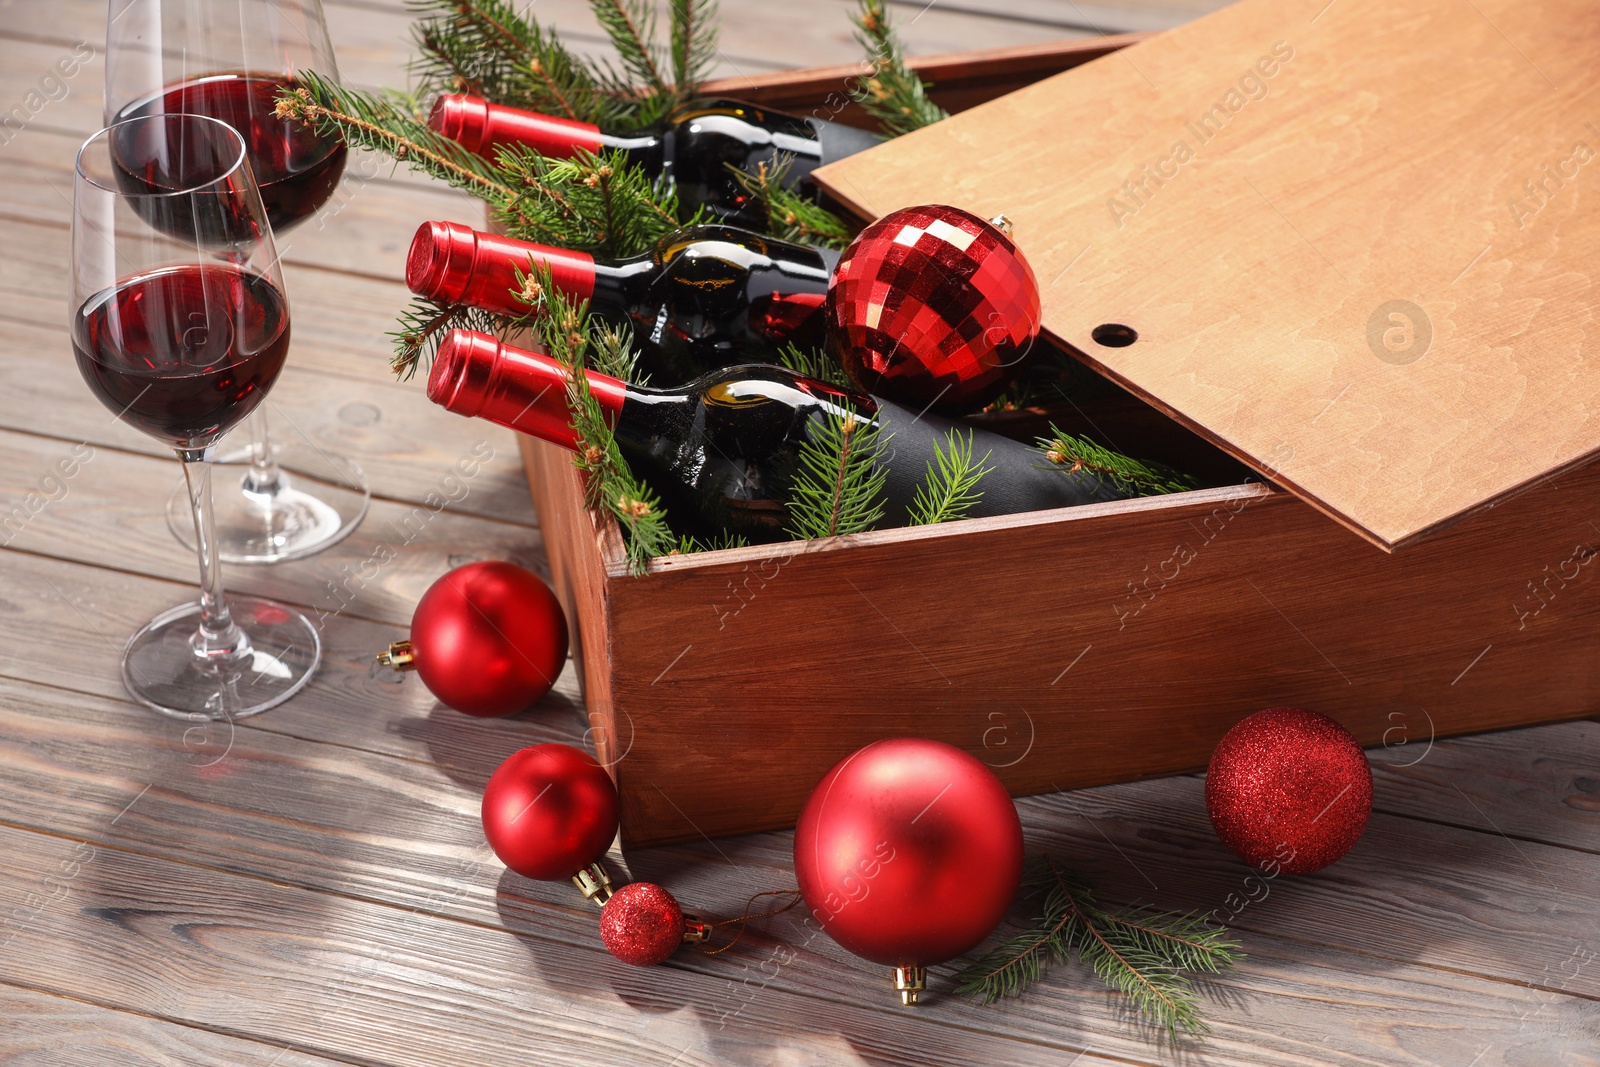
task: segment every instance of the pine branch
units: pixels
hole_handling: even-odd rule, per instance
[[[648,0],[589,0],[596,18],[609,37],[618,54],[625,74],[619,74],[607,64],[603,82],[615,93],[627,92],[635,83],[643,83],[645,93],[659,95],[672,94],[672,89],[662,74],[655,43],[655,13]]]
[[[502,210],[511,237],[599,254],[607,258],[626,258],[649,251],[663,236],[704,220],[702,210],[680,222],[678,198],[671,189],[658,187],[640,164],[632,163],[621,149],[594,154],[581,150],[567,160],[552,159],[524,146],[502,146],[496,158],[496,171],[508,186],[517,190]]]
[[[778,349],[776,356],[779,364],[802,375],[842,389],[854,389],[838,361],[821,349],[805,352],[793,343],[786,343]]]
[[[789,530],[794,539],[809,539],[861,532],[872,528],[884,515],[883,493],[889,471],[876,462],[889,438],[880,439],[881,427],[842,409],[836,409],[813,418],[811,437],[801,446],[789,500]]]
[[[973,462],[974,435],[969,430],[964,439],[958,430],[952,430],[947,441],[947,450],[935,442],[935,457],[928,462],[926,478],[918,487],[909,509],[910,525],[930,525],[962,518],[981,500],[982,492],[977,487],[982,478],[993,469],[986,464],[990,453]]]
[[[636,92],[612,93],[602,88],[596,67],[564,46],[555,31],[543,29],[532,15],[519,11],[512,0],[418,0],[407,6],[420,17],[412,32],[419,53],[411,68],[419,76],[419,96],[466,91],[498,103],[610,126],[628,127],[639,109]]]
[[[605,415],[584,374],[587,353],[595,336],[589,319],[587,301],[577,302],[555,289],[548,265],[539,265],[534,277],[538,287],[537,327],[547,351],[568,368],[567,400],[578,447],[573,464],[586,474],[586,504],[611,512],[627,533],[627,558],[632,573],[643,574],[651,559],[681,550],[683,543],[672,531],[658,496],[632,473],[622,456]],[[617,344],[617,334],[600,334],[602,344]]]
[[[1037,445],[1051,465],[1071,473],[1087,470],[1110,480],[1119,490],[1132,492],[1138,495],[1158,495],[1187,491],[1197,488],[1199,484],[1195,478],[1160,464],[1137,460],[1078,437],[1066,434],[1051,424],[1051,438],[1037,438]]]
[[[1132,1003],[1175,1038],[1180,1029],[1196,1036],[1208,1031],[1197,1006],[1189,972],[1219,973],[1234,966],[1241,957],[1238,943],[1194,913],[1177,915],[1140,906],[1111,912],[1099,907],[1088,883],[1047,856],[1032,863],[1024,884],[1024,896],[1040,901],[1040,914],[1032,928],[1012,937],[968,966],[958,977],[958,992],[986,1003],[1024,993],[1053,964],[1066,962],[1074,954],[1089,965],[1104,984],[1127,995]]]
[[[671,0],[671,51],[675,92],[680,100],[692,97],[715,63],[718,52],[719,11],[716,0]]]
[[[851,18],[857,28],[856,39],[867,52],[872,72],[866,83],[866,93],[857,100],[890,136],[897,136],[942,120],[949,115],[926,96],[927,85],[906,65],[902,45],[888,20],[882,0],[860,0],[860,12]]]
[[[391,359],[391,368],[400,380],[409,380],[420,367],[425,369],[431,366],[439,344],[450,330],[458,328],[486,333],[505,338],[516,325],[514,320],[463,305],[446,305],[419,296],[398,316],[398,329],[388,335],[393,339],[395,351]]]
[[[488,162],[469,152],[453,141],[436,134],[394,99],[342,87],[313,72],[297,72],[297,88],[280,90],[275,106],[276,117],[301,122],[324,136],[341,136],[350,146],[378,151],[431,176],[471,192],[497,206],[510,203],[518,194],[502,181]]]
[[[780,240],[842,250],[852,241],[852,232],[840,217],[783,185],[783,180],[793,163],[793,155],[778,152],[770,166],[765,162],[759,163],[753,174],[725,163],[741,186],[761,203],[767,217],[767,232]]]

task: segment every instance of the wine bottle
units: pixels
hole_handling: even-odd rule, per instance
[[[1096,474],[1047,468],[1038,452],[1020,442],[925,414],[920,415],[867,395],[837,388],[777,366],[745,365],[720,369],[678,389],[645,389],[594,371],[584,371],[590,388],[612,426],[616,442],[633,471],[658,492],[679,528],[704,537],[728,531],[758,542],[784,539],[789,495],[802,448],[830,418],[847,414],[881,429],[879,462],[886,468],[885,525],[902,525],[937,445],[948,448],[951,433],[972,434],[974,456],[987,456],[991,470],[980,482],[982,497],[969,515],[996,515],[1120,499],[1133,494]],[[547,354],[516,348],[474,331],[452,330],[440,345],[428,382],[428,399],[458,414],[483,418],[577,451],[567,403],[567,367]]]
[[[879,138],[871,133],[821,119],[786,114],[735,101],[717,100],[699,102],[677,109],[655,126],[633,132],[605,132],[595,125],[494,104],[473,96],[449,94],[437,98],[427,125],[476,153],[492,159],[498,145],[519,144],[555,158],[569,158],[579,151],[621,150],[650,174],[671,181],[686,213],[702,206],[717,220],[761,231],[767,222],[762,206],[738,183],[728,166],[753,173],[763,163],[770,166],[779,153],[792,159],[783,184],[814,196],[809,174],[817,167],[879,144]]]
[[[517,274],[528,276],[535,262],[549,265],[554,284],[571,297],[590,300],[592,311],[604,320],[630,324],[643,368],[657,382],[682,383],[718,368],[742,362],[775,362],[778,350],[789,342],[809,352],[825,345],[824,303],[838,253],[795,245],[725,226],[687,227],[668,236],[649,254],[622,261],[598,261],[589,255],[511,239],[448,222],[426,222],[417,230],[407,258],[406,279],[413,293],[447,304],[461,303],[512,315],[527,313]]]

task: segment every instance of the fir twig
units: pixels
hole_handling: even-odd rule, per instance
[[[409,380],[420,367],[424,369],[430,367],[439,344],[450,330],[458,328],[487,333],[504,338],[515,325],[513,320],[464,305],[443,304],[418,296],[399,316],[397,329],[388,335],[394,340],[394,353],[391,358],[391,368],[400,380]]]
[[[648,94],[670,94],[672,89],[662,73],[655,43],[655,13],[648,0],[591,0],[591,6],[597,19],[609,37],[618,54],[624,73],[618,73],[608,65],[605,82],[615,93],[625,93],[636,83],[642,82]]]
[[[793,343],[786,343],[778,349],[777,360],[780,365],[803,375],[842,389],[854,389],[838,361],[821,349],[805,352]]]
[[[718,52],[719,11],[716,0],[671,0],[671,50],[675,93],[681,99],[692,96],[713,66]]]
[[[860,11],[851,18],[857,28],[856,39],[867,52],[872,72],[866,83],[865,92],[858,101],[867,112],[877,119],[885,132],[894,137],[948,118],[948,114],[926,96],[927,84],[905,64],[903,47],[889,21],[882,0],[860,0]]]
[[[760,202],[767,217],[767,233],[782,240],[842,250],[852,241],[851,231],[840,217],[782,184],[793,162],[792,154],[778,153],[770,165],[763,160],[752,173],[727,164],[740,186]]]
[[[974,434],[969,430],[964,438],[958,430],[951,430],[947,440],[948,449],[935,442],[935,457],[928,462],[925,480],[917,489],[909,509],[909,525],[930,525],[962,518],[981,501],[982,493],[978,486],[982,478],[993,469],[987,463],[989,452],[974,462]]]
[[[1070,473],[1086,470],[1110,480],[1118,489],[1140,495],[1158,495],[1187,491],[1197,488],[1199,484],[1195,478],[1160,464],[1137,460],[1078,437],[1064,433],[1052,423],[1050,438],[1037,438],[1037,445],[1050,465]]]
[[[274,110],[278,118],[302,122],[323,136],[339,136],[354,147],[372,149],[405,163],[410,167],[500,205],[514,199],[517,192],[503,182],[489,163],[428,128],[394,99],[343,87],[313,72],[297,72],[297,88],[280,90]]]
[[[608,126],[630,126],[640,109],[637,92],[613,93],[602,87],[595,66],[566,48],[553,30],[545,30],[531,15],[518,10],[513,0],[416,0],[408,6],[420,17],[412,32],[419,53],[411,68],[418,75],[420,96],[449,92],[468,92],[498,103]]]
[[[1033,862],[1024,881],[1024,896],[1039,901],[1040,913],[1031,928],[1011,938],[969,965],[957,978],[959,993],[986,1003],[1019,995],[1040,978],[1051,964],[1066,962],[1076,953],[1106,985],[1127,995],[1134,1006],[1175,1037],[1181,1029],[1195,1036],[1209,1031],[1198,1011],[1190,974],[1217,973],[1233,967],[1240,958],[1239,943],[1197,915],[1164,913],[1143,906],[1109,911],[1098,905],[1087,882],[1048,857]]]
[[[512,237],[598,254],[607,258],[627,258],[648,251],[665,235],[703,220],[701,210],[680,223],[678,199],[672,190],[658,188],[640,164],[631,163],[621,150],[593,154],[582,150],[566,161],[549,158],[523,146],[505,146],[497,154],[496,171],[515,192],[502,208],[507,230]]]
[[[809,539],[861,532],[872,528],[884,515],[883,493],[889,471],[877,461],[888,438],[881,438],[882,428],[840,407],[813,418],[811,437],[801,446],[789,500],[789,531],[795,539]]]
[[[609,346],[626,343],[620,334],[592,331],[586,301],[576,301],[554,288],[548,265],[539,265],[534,276],[538,286],[537,328],[548,352],[568,368],[567,401],[578,446],[573,463],[586,475],[586,504],[609,511],[625,529],[630,570],[643,574],[652,558],[681,550],[682,542],[672,531],[658,496],[632,473],[622,456],[603,411],[584,374],[586,356],[593,341]],[[614,362],[620,357],[613,351],[607,358]]]

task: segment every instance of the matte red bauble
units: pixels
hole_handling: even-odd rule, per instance
[[[603,856],[618,831],[619,799],[611,777],[589,754],[567,745],[548,743],[524,748],[501,763],[485,787],[482,805],[482,819],[486,837],[495,854],[510,869],[531,879],[564,881]]]
[[[831,339],[847,374],[861,390],[911,407],[955,414],[973,411],[992,401],[1014,380],[1029,356],[1041,324],[1041,297],[1034,273],[1006,231],[966,211],[940,204],[895,210],[863,230],[843,254],[835,270],[827,302],[827,321]]]
[[[682,944],[687,926],[682,908],[670,892],[652,883],[637,882],[625,885],[616,891],[603,906],[600,921],[601,937],[607,949],[618,959],[633,965],[650,966],[664,961]]]
[[[399,642],[378,659],[399,669],[415,669],[430,692],[447,706],[476,717],[503,716],[523,710],[546,694],[565,666],[569,638],[566,620],[554,593],[537,575],[511,563],[489,561],[464,565],[445,574],[426,591],[414,611],[409,642]]]
[[[964,751],[939,741],[905,738],[873,743],[841,761],[816,786],[802,812],[795,835],[795,868],[801,895],[824,930],[844,948],[873,962],[894,966],[904,1002],[914,1004],[924,968],[970,951],[1000,923],[1016,892],[1024,863],[1020,821],[1008,792],[986,765]]]
[[[1309,873],[1335,862],[1353,846],[1364,831],[1372,805],[1373,789],[1369,760],[1353,735],[1333,719],[1301,707],[1273,707],[1248,716],[1227,732],[1212,753],[1205,784],[1206,806],[1217,835],[1234,854],[1255,868],[1291,874]]]

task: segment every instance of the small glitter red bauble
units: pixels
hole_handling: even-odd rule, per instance
[[[1213,751],[1205,783],[1206,804],[1213,826],[1224,844],[1241,859],[1256,868],[1298,874],[1313,872],[1341,858],[1362,836],[1374,797],[1369,760],[1353,735],[1333,719],[1301,707],[1275,707],[1252,714],[1229,730]]]
[[[625,885],[614,893],[604,906],[600,918],[601,937],[608,951],[623,962],[639,966],[650,966],[666,960],[682,942],[686,924],[680,905],[668,891],[653,883],[637,882]]]
[[[474,716],[503,716],[522,710],[547,693],[565,665],[568,649],[568,627],[559,602],[546,584],[534,573],[510,563],[489,561],[464,565],[443,575],[424,594],[414,611],[410,639],[413,663],[428,690],[447,706]]]
[[[843,947],[866,960],[898,967],[934,965],[969,951],[998,925],[1014,897],[1023,868],[1023,840],[1015,804],[991,770],[971,755],[943,742],[903,737],[871,744],[838,763],[814,789],[801,815],[794,842],[796,874],[801,895],[824,930]]]
[[[1040,292],[1034,273],[1011,238],[994,225],[966,211],[940,204],[895,210],[863,230],[845,252],[835,270],[827,302],[827,320],[832,341],[846,372],[859,389],[895,402],[952,415],[976,410],[996,398],[1014,379],[1029,356],[1041,324]]]
[[[542,880],[565,880],[601,857],[609,847],[618,829],[620,801],[609,774],[589,754],[567,745],[549,743],[523,748],[501,763],[485,787],[482,805],[482,818],[486,839],[505,866],[527,877]]]

